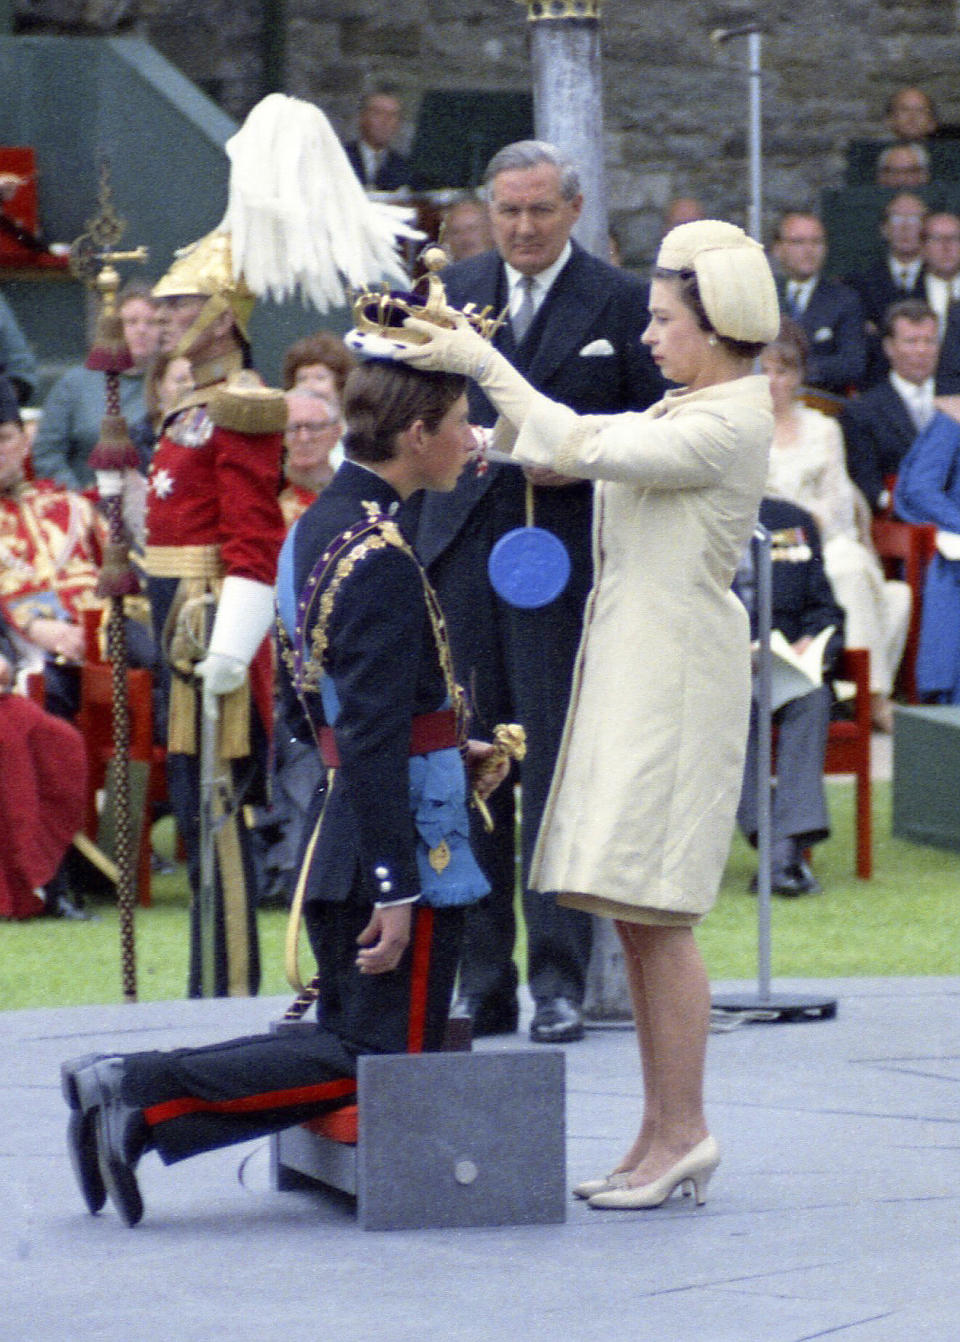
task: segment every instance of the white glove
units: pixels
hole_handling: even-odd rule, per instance
[[[949,560],[960,560],[960,534],[953,532],[938,529],[935,540],[937,550],[945,558]]]
[[[211,652],[195,667],[196,674],[202,678],[203,684],[202,694],[203,710],[208,716],[216,717],[218,713],[218,699],[240,687],[245,682],[247,671],[247,664],[239,659],[221,653]]]
[[[480,336],[465,318],[460,319],[455,329],[442,328],[416,318],[407,318],[404,327],[431,337],[426,344],[398,348],[392,355],[396,360],[422,370],[442,370],[470,377],[480,385],[501,415],[518,428],[534,408],[541,403],[549,404],[549,400],[530,385],[502,354]]]
[[[272,624],[274,616],[274,594],[272,586],[251,579],[230,575],[225,578],[219,599],[208,651],[236,659],[248,666]]]
[[[207,656],[195,666],[196,674],[202,678],[204,711],[216,715],[216,698],[231,692],[243,684],[249,665],[273,621],[274,607],[273,589],[269,585],[241,577],[230,575],[225,578],[218,603]]]

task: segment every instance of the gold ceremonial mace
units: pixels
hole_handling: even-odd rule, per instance
[[[71,246],[70,261],[74,276],[100,293],[101,305],[94,342],[84,366],[104,373],[106,381],[106,409],[98,441],[88,461],[95,473],[103,509],[109,525],[109,538],[96,592],[110,601],[107,629],[107,652],[112,670],[112,711],[115,795],[115,858],[120,931],[122,984],[124,1001],[137,1001],[134,931],[134,859],[132,840],[130,774],[130,721],[127,674],[128,664],[124,617],[124,596],[138,593],[141,585],[129,561],[129,543],[123,518],[124,471],[139,465],[120,407],[119,375],[133,366],[115,301],[121,279],[114,262],[146,260],[147,250],[143,246],[127,253],[114,250],[126,227],[113,208],[108,163],[101,162],[97,215],[87,224],[87,230]]]

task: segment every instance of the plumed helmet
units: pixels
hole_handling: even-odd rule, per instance
[[[255,297],[241,276],[234,277],[230,235],[220,230],[215,230],[178,252],[172,266],[153,288],[153,296],[158,299],[186,296],[201,296],[215,301],[208,319],[229,308],[242,335],[246,337]]]

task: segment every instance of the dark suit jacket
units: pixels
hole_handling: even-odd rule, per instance
[[[960,394],[960,302],[954,302],[949,307],[936,375],[936,391],[940,394]]]
[[[393,191],[405,186],[411,185],[411,170],[409,161],[394,150],[388,150],[380,166],[374,182],[367,182],[363,160],[359,150],[358,142],[354,141],[344,146],[348,159],[362,185],[381,191]]]
[[[852,388],[860,386],[866,369],[867,349],[863,310],[859,297],[853,289],[837,280],[821,277],[813,289],[807,306],[799,321],[810,343],[805,380],[807,385],[844,395]],[[777,285],[783,307],[786,284],[782,279]]]
[[[887,379],[858,397],[852,399],[844,406],[840,419],[845,441],[848,473],[875,511],[879,510],[885,476],[898,473],[900,463],[918,434],[906,404]]]
[[[605,413],[644,408],[662,396],[665,385],[640,338],[649,319],[647,287],[634,277],[595,258],[574,242],[571,258],[556,279],[518,349],[508,319],[501,327],[493,343],[541,392],[581,413]],[[498,482],[522,493],[522,476],[515,467],[494,465],[480,478],[470,468],[463,473],[453,496],[425,495],[416,544],[424,563],[429,566],[453,540],[480,499]],[[450,302],[461,308],[467,301],[500,313],[508,303],[506,276],[500,256],[494,250],[454,265],[442,274]],[[537,502],[552,515],[540,518],[544,526],[553,528],[554,516],[579,493],[589,497],[592,486],[586,483],[563,489],[536,490]],[[497,414],[475,385],[470,388],[471,423],[492,425]],[[581,351],[601,339],[612,348],[609,354],[582,355]]]
[[[886,258],[865,270],[853,273],[845,281],[859,295],[866,319],[882,334],[884,318],[887,309],[892,303],[909,299],[927,300],[922,267],[912,289],[906,292],[898,288],[893,279]]]
[[[880,383],[889,372],[889,365],[882,348],[884,320],[887,308],[893,303],[910,299],[927,300],[922,267],[913,286],[909,291],[903,291],[895,284],[886,259],[867,269],[848,276],[845,281],[860,297],[867,326],[867,366],[862,385],[870,388]]]

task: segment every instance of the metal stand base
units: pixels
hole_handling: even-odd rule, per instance
[[[744,1014],[759,1022],[790,1022],[806,1020],[823,1020],[835,1018],[837,1010],[837,1000],[833,998],[775,993],[765,994],[745,992],[712,999],[711,1006],[713,1011],[733,1014]]]

